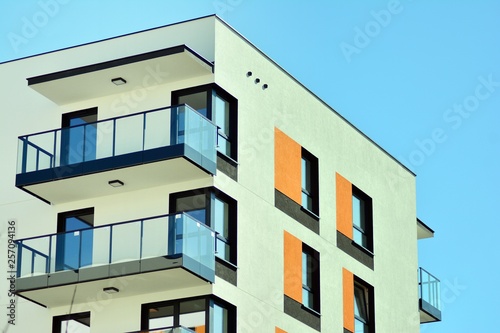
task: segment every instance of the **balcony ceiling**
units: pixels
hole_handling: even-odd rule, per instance
[[[49,308],[61,306],[70,306],[73,302],[74,304],[85,303],[91,301],[107,300],[165,291],[186,288],[206,286],[207,288],[211,288],[211,284],[182,268],[171,269],[148,273],[118,277],[108,279],[41,289],[29,291],[19,292],[22,296],[36,302]],[[102,291],[107,287],[114,287],[119,289],[119,293],[107,294]]]
[[[135,90],[204,75],[211,74],[213,69],[213,64],[186,46],[182,45],[174,47],[114,60],[66,70],[28,78],[28,86],[59,105]],[[116,86],[111,80],[119,77],[126,79],[126,84]]]
[[[417,239],[421,239],[430,238],[434,237],[434,232],[432,229],[419,219],[417,217]]]
[[[144,189],[152,187],[177,183],[190,180],[211,179],[211,175],[206,172],[191,162],[184,158],[176,158],[163,161],[137,165],[132,167],[122,168],[75,177],[57,180],[31,185],[23,186],[22,188],[50,203],[55,204],[103,196]],[[124,186],[114,188],[107,183],[112,180],[119,180],[123,182]]]

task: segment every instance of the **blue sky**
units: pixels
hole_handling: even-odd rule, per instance
[[[500,218],[496,215],[495,206],[500,204],[499,182],[500,112],[500,2],[492,0],[466,1],[436,0],[291,1],[222,0],[218,1],[114,0],[23,0],[0,2],[0,62],[215,13],[219,15],[346,118],[417,174],[417,202],[418,216],[436,231],[435,239],[420,240],[420,264],[441,279],[444,309],[443,322],[421,326],[424,333],[491,332],[500,327],[500,317],[497,313],[500,293],[496,284],[500,279],[498,240],[500,233]]]

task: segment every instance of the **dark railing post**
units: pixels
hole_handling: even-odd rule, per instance
[[[113,233],[113,227],[111,224],[110,228],[110,232],[109,249],[109,256],[108,263],[111,263],[112,255],[112,245],[113,239],[112,235]]]
[[[140,254],[139,259],[142,259],[143,253],[143,245],[144,225],[144,220],[141,220],[140,223],[141,226],[140,231],[140,244],[139,242],[140,248]]]
[[[22,258],[22,246],[23,248],[22,241],[18,243],[17,244],[17,266],[16,273],[17,277],[21,277]]]
[[[51,261],[52,255],[51,257],[52,251],[52,236],[50,236],[49,239],[49,250],[47,258],[47,263],[46,272],[47,274],[50,273]]]
[[[26,138],[20,139],[23,141],[22,164],[22,173],[26,173],[27,163],[27,157],[28,139]]]
[[[116,118],[114,118],[113,121],[113,128],[112,145],[112,156],[115,156],[115,148],[116,132]]]
[[[170,255],[174,255],[176,252],[176,225],[175,214],[173,214],[168,216],[168,229],[167,250],[167,254]]]
[[[143,124],[142,141],[142,151],[146,150],[145,149],[145,145],[146,129],[146,118],[147,120],[146,114],[148,113],[144,113],[143,116]]]
[[[56,159],[55,159],[57,147],[57,133],[61,131],[54,131],[53,149],[53,153],[51,157],[51,164],[50,164],[52,168],[54,168],[56,167],[55,162]],[[62,138],[62,133],[61,136]],[[61,143],[62,145],[62,142]]]

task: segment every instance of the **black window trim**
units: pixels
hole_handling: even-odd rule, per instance
[[[95,214],[95,212],[94,207],[89,207],[87,208],[79,209],[68,211],[66,211],[58,213],[57,218],[57,233],[59,233],[66,232],[65,227],[65,223],[67,218],[70,217],[77,217],[81,215],[86,215]],[[84,223],[88,224],[85,220]],[[90,226],[93,227],[93,225]]]
[[[169,213],[172,214],[181,212],[183,211],[177,211],[176,206],[176,199],[183,198],[201,194],[205,195],[206,205],[206,220],[210,223],[209,227],[215,230],[211,222],[212,218],[211,203],[212,196],[217,197],[228,204],[229,213],[228,238],[216,232],[216,238],[221,241],[229,245],[230,249],[230,257],[229,261],[216,255],[216,260],[220,260],[228,263],[230,267],[237,267],[237,201],[215,187],[208,187],[204,188],[200,188],[173,193],[169,194]]]
[[[354,275],[354,291],[357,287],[362,289],[364,293],[367,311],[368,322],[364,323],[368,325],[368,333],[375,333],[375,317],[374,288],[370,284],[358,277],[358,276]],[[358,318],[355,314],[355,319],[359,319],[364,322],[361,318]],[[353,295],[354,299],[354,302],[356,302],[355,295]]]
[[[303,280],[302,283],[302,289],[305,289],[313,294],[313,306],[312,308],[307,305],[303,303],[303,307],[307,309],[312,311],[313,313],[320,314],[320,263],[319,252],[314,249],[306,244],[302,242],[302,253],[312,257],[317,267],[313,268],[312,275],[313,280],[312,282],[312,286],[305,285]]]
[[[310,193],[301,186],[301,193],[304,193],[311,198],[312,202],[312,209],[308,209],[302,202],[301,205],[303,210],[311,215],[315,218],[319,218],[319,163],[318,158],[311,153],[303,147],[301,147],[301,164],[303,159],[308,160],[310,164],[311,180],[311,189]],[[301,165],[301,176],[303,171]]]
[[[233,162],[237,163],[238,150],[237,148],[238,144],[237,140],[238,136],[238,128],[237,124],[238,120],[238,100],[224,89],[214,83],[213,83],[172,91],[171,96],[171,105],[178,105],[181,96],[202,92],[207,92],[207,118],[211,120],[215,125],[215,120],[212,116],[212,109],[214,104],[213,93],[214,92],[228,102],[230,106],[229,113],[230,113],[229,122],[230,133],[221,132],[218,127],[217,134],[228,140],[231,145],[230,157],[221,152],[217,149],[217,153],[227,157]]]
[[[149,309],[157,307],[174,305],[174,326],[179,326],[180,303],[197,300],[205,300],[205,325],[207,333],[211,324],[210,321],[210,308],[212,304],[216,304],[224,308],[228,311],[228,331],[231,332],[236,331],[236,314],[237,308],[232,304],[212,294],[203,295],[169,300],[167,300],[141,304],[141,331],[153,329],[154,328],[149,328]]]
[[[62,328],[61,326],[63,321],[74,320],[79,322],[85,325],[87,324],[83,323],[78,319],[87,318],[89,318],[89,322],[91,319],[91,312],[89,311],[87,312],[73,313],[64,315],[54,316],[52,318],[52,333],[60,333]]]
[[[365,227],[366,231],[359,228],[352,222],[353,228],[357,230],[366,236],[367,240],[367,245],[366,247],[360,244],[353,240],[353,244],[368,252],[369,254],[373,255],[373,207],[372,198],[363,191],[354,185],[352,185],[352,195],[364,202],[364,207]]]

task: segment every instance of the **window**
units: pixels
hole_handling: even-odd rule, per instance
[[[236,331],[235,323],[236,313],[235,307],[226,302],[214,297],[197,297],[193,298],[152,303],[142,305],[141,318],[141,330],[150,330],[182,326],[190,329],[196,332],[219,333],[227,333]]]
[[[57,316],[53,317],[53,321],[52,330],[53,333],[59,333],[72,332],[85,333],[90,332],[90,312],[86,312],[84,313],[78,313],[67,315]]]
[[[207,225],[216,231],[216,256],[235,265],[236,263],[236,201],[213,187],[176,193],[172,194],[170,200],[170,213],[184,212],[199,221]]]
[[[65,165],[84,162],[84,161],[95,160],[96,156],[97,126],[95,122],[97,121],[97,107],[84,110],[68,113],[62,115],[61,146],[61,159],[60,164]]]
[[[214,122],[218,128],[218,151],[224,155],[236,161],[237,157],[237,100],[228,93],[216,85],[206,85],[195,87],[172,92],[172,105],[186,104],[198,111],[201,114]]]
[[[318,161],[316,157],[315,157],[302,147],[301,172],[302,202],[302,207],[311,212],[318,214],[319,212],[318,187]]]
[[[56,253],[56,271],[65,270],[75,270],[83,266],[90,265],[92,261],[93,233],[94,215],[94,208],[76,210],[60,213],[58,215]]]
[[[319,298],[319,253],[314,250],[307,245],[303,244],[302,249],[302,301],[303,305],[318,312],[319,312],[320,301]]]
[[[354,282],[354,299],[355,333],[372,333],[374,329],[374,325],[372,319],[374,314],[373,309],[373,288],[366,286],[359,282]]]
[[[373,250],[372,243],[372,205],[371,198],[355,187],[353,185],[352,194],[352,212],[353,238],[354,242],[371,251]]]

